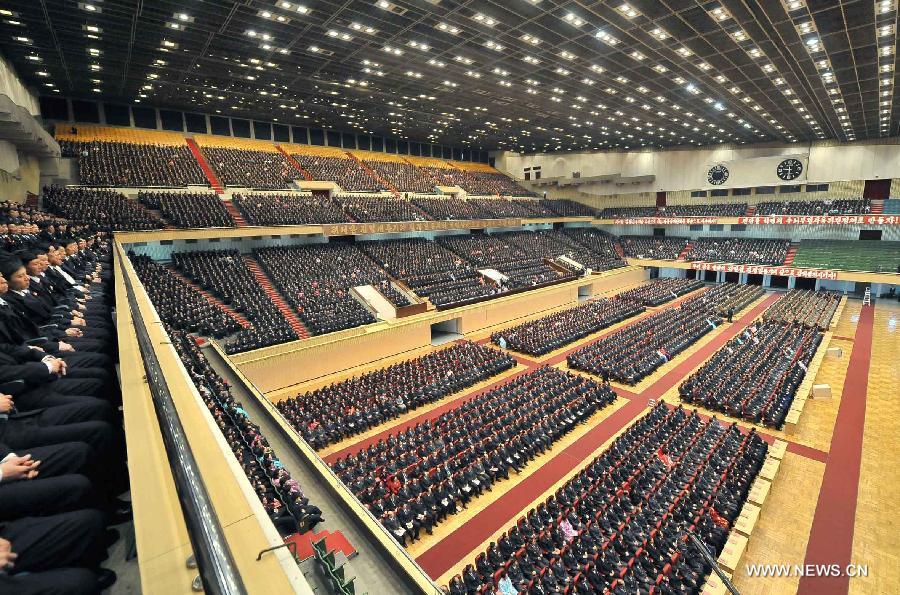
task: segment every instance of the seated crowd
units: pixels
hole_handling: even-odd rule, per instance
[[[666,278],[656,280],[627,291],[621,292],[616,295],[617,299],[635,301],[645,306],[658,306],[703,287],[703,283],[699,280],[682,278]]]
[[[187,145],[173,146],[96,141],[88,142],[61,140],[60,145],[63,157],[77,158],[80,183],[89,186],[117,186],[122,187],[153,186],[178,187],[193,184],[208,185],[207,179]]]
[[[232,199],[234,204],[249,224],[258,226],[344,223],[350,221],[340,204],[330,197],[301,194],[234,194]]]
[[[746,215],[748,203],[725,203],[723,204],[707,204],[673,205],[659,208],[659,216],[664,217],[738,217]]]
[[[246,318],[252,326],[241,330],[225,342],[225,349],[229,354],[255,349],[298,339],[296,334],[256,279],[236,249],[172,253],[172,265],[203,289],[213,294],[225,304]]]
[[[354,244],[331,243],[283,247],[261,248],[255,251],[256,257],[276,288],[282,294],[312,335],[325,334],[376,322],[374,315],[350,293],[350,289],[358,286],[371,285],[396,307],[409,305],[409,299],[393,288],[387,275]]]
[[[138,195],[138,201],[149,208],[160,211],[163,217],[177,227],[186,228],[235,227],[235,223],[224,203],[217,194],[209,192],[197,193],[149,192],[141,191]]]
[[[767,322],[757,321],[715,353],[701,368],[692,374],[679,386],[679,395],[687,402],[723,412],[734,417],[780,429],[790,408],[797,390],[805,377],[807,369],[822,339],[822,335],[817,329],[771,321]]]
[[[458,186],[471,195],[496,196],[533,196],[533,193],[523,188],[508,176],[498,173],[470,171],[466,170],[422,166],[418,168],[434,180],[435,185],[446,186]]]
[[[542,356],[584,337],[643,312],[644,308],[635,302],[618,299],[598,299],[512,327],[491,334],[491,341],[503,348],[507,348],[533,356]]]
[[[216,373],[195,341],[183,332],[172,329],[167,329],[176,350],[190,377],[269,517],[282,536],[311,531],[323,520],[321,510],[309,501],[298,482],[283,465],[258,426],[251,421],[247,413],[231,394],[229,384]]]
[[[626,265],[617,253],[611,236],[595,236],[591,234],[568,234],[555,230],[545,230],[536,232],[514,232],[504,233],[500,236],[505,241],[521,248],[536,258],[545,258],[556,259],[560,257],[566,257],[591,270],[597,272],[618,268]],[[563,266],[568,266],[564,261]]]
[[[365,165],[374,171],[377,176],[391,184],[398,192],[434,193],[434,181],[415,166],[409,163],[393,161],[364,160]]]
[[[863,215],[871,213],[871,201],[867,199],[840,199],[836,200],[794,201],[772,202],[758,203],[755,216],[764,216],[795,215],[804,216],[841,215],[859,214]]]
[[[472,203],[479,209],[487,214],[487,218],[527,218],[535,216],[534,211],[521,201],[515,201],[504,198],[474,198],[470,197],[466,201]]]
[[[555,442],[617,398],[611,388],[580,376],[550,367],[542,367],[512,380],[490,391],[471,398],[436,418],[410,427],[333,463],[333,468],[340,478],[393,536],[403,545],[415,541],[423,531],[430,534],[434,526],[466,506],[471,499],[491,490],[494,483],[509,478],[510,469],[519,473],[527,463],[552,447]]]
[[[623,328],[581,348],[567,357],[569,367],[621,382],[630,385],[635,385],[723,322],[717,312],[718,303],[747,287],[734,284],[718,285],[684,301],[677,307],[667,308]],[[754,286],[750,291],[761,289]]]
[[[230,187],[244,187],[258,189],[287,189],[292,181],[302,177],[284,155],[279,152],[256,151],[243,149],[216,147],[203,147],[202,150],[207,162],[223,185]]]
[[[162,321],[174,330],[197,334],[218,339],[222,339],[240,330],[243,326],[232,315],[203,296],[195,286],[172,271],[164,265],[156,262],[149,257],[128,253],[136,273]]]
[[[784,263],[790,244],[790,240],[766,239],[722,238],[702,237],[693,241],[691,248],[684,258],[688,261],[721,262],[743,264],[753,264],[771,266],[779,266]]]
[[[523,237],[514,237],[515,233],[444,236],[436,241],[479,268],[488,268],[495,269],[507,278],[500,283],[500,290],[527,288],[574,279],[576,274],[559,272],[543,262],[544,254],[540,252],[539,240],[535,240],[531,232],[519,232],[530,235]]]
[[[350,192],[363,191],[375,192],[386,191],[386,187],[378,181],[367,171],[361,167],[358,162],[349,158],[313,155],[309,155],[301,153],[291,155],[300,165],[315,180],[335,182],[342,190]]]
[[[492,214],[480,207],[477,201],[455,198],[433,197],[416,197],[411,200],[418,208],[425,212],[435,220],[474,220],[492,218]]]
[[[84,230],[80,236],[59,234],[59,221],[36,230],[36,226],[53,220],[29,207],[0,210],[6,236],[0,254],[0,465],[0,592],[95,595],[115,584],[117,574],[100,566],[120,535],[112,526],[130,520],[131,505],[118,497],[129,488],[120,407],[121,399],[115,372],[116,332],[110,315],[113,302],[111,247],[109,240]],[[74,223],[65,226],[70,230],[84,226]]]
[[[360,248],[394,277],[401,280],[420,297],[426,298],[438,308],[451,307],[468,301],[481,299],[500,294],[502,289],[487,282],[476,269],[457,254],[438,243],[421,238],[395,240],[362,242]]]
[[[766,310],[762,317],[766,321],[772,321],[797,326],[827,330],[842,298],[839,294],[825,291],[797,290],[792,290]]]
[[[276,403],[278,409],[291,425],[314,448],[319,450],[365,431],[422,406],[434,402],[515,367],[516,363],[512,357],[495,350],[469,341],[433,351],[423,356],[407,360],[299,395]]]
[[[601,219],[638,218],[645,217],[656,217],[660,216],[656,206],[643,206],[641,207],[609,207],[605,208],[600,212],[599,217]]]
[[[597,215],[597,209],[572,200],[566,199],[542,199],[541,202],[545,207],[557,215],[565,217],[575,217],[588,216],[593,217]]]
[[[111,190],[50,186],[43,189],[42,197],[45,208],[55,214],[73,220],[88,221],[98,229],[106,231],[125,231],[159,229],[165,227],[162,221],[137,201]]]
[[[604,231],[589,227],[564,229],[559,232],[577,244],[583,246],[593,253],[602,256],[602,265],[597,263],[596,271],[603,271],[626,266],[625,262],[617,249],[615,236]]]
[[[686,238],[659,236],[626,236],[619,236],[620,243],[626,256],[631,257],[649,259],[676,260],[691,240]]]
[[[631,425],[609,447],[537,507],[530,510],[449,582],[449,595],[475,595],[481,593],[508,593],[589,595],[599,593],[700,593],[711,570],[688,535],[695,536],[713,559],[720,554],[767,455],[767,443],[753,430],[743,434],[736,424],[726,426],[714,418],[705,422],[699,415],[659,404]]]
[[[412,221],[427,220],[426,216],[411,204],[409,200],[403,198],[385,197],[369,197],[354,195],[343,195],[337,194],[335,199],[352,221],[364,223],[369,222]]]

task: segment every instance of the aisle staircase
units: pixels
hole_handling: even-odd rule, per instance
[[[621,244],[617,242],[615,243],[614,244],[614,248],[617,254],[621,259],[625,259],[625,255],[624,250],[621,245]]]
[[[270,299],[276,306],[300,339],[310,338],[311,334],[303,324],[297,317],[292,309],[286,302],[279,292],[275,289],[257,261],[253,258],[249,256],[243,256],[246,265]]]
[[[685,247],[678,256],[676,260],[680,260],[682,261],[686,259],[686,257],[691,250],[692,248],[692,243],[690,240],[686,245]]]
[[[800,245],[796,243],[792,243],[789,248],[787,252],[783,266],[787,267],[792,266],[799,246]]]
[[[213,170],[206,160],[195,140],[192,138],[185,138],[186,142],[213,190],[219,195],[223,194],[224,189]]]
[[[232,200],[223,200],[226,209],[231,216],[235,222],[236,226],[241,227],[247,226],[247,223],[245,219],[238,208],[234,204]]]
[[[353,160],[365,171],[385,187],[396,196],[399,197],[401,193],[389,182],[380,176],[366,164],[351,152],[347,150],[346,154]]]
[[[313,176],[307,171],[303,169],[299,162],[291,155],[284,150],[280,145],[275,145],[278,151],[283,154],[287,161],[308,181],[313,181]]]
[[[203,296],[209,302],[225,312],[245,328],[253,326],[245,317],[228,306],[214,295],[203,289],[193,281],[181,273],[173,267],[166,266],[173,275],[191,287]]]
[[[880,215],[884,213],[884,199],[873,199],[870,201],[871,205],[871,215]]]

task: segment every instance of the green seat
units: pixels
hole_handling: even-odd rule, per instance
[[[329,570],[329,575],[332,580],[342,584],[345,579],[345,565],[341,565]]]
[[[324,536],[321,540],[311,542],[313,548],[316,556],[319,557],[324,556],[327,552],[326,538],[325,540]]]

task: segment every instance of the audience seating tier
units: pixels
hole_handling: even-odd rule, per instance
[[[342,480],[396,538],[403,545],[418,539],[422,531],[431,532],[431,528],[502,479],[508,479],[510,469],[519,473],[526,463],[547,450],[558,440],[597,411],[613,402],[616,396],[609,386],[552,367],[543,367],[515,378],[497,388],[467,400],[436,418],[406,429],[335,462],[334,469]]]
[[[780,266],[785,262],[790,244],[790,240],[727,238],[702,237],[693,241],[690,249],[684,259],[690,261],[719,262],[773,266]]]
[[[79,180],[82,184],[90,186],[137,187],[183,187],[191,184],[208,185],[205,175],[188,147],[183,140],[181,146],[140,144],[120,142],[95,141],[89,142],[62,140],[60,144],[62,156],[77,159]]]
[[[50,212],[74,221],[86,222],[97,228],[106,231],[126,231],[160,229],[164,227],[163,222],[156,216],[137,201],[128,198],[120,193],[110,190],[69,187],[50,186],[44,188],[42,196],[44,205]]]
[[[514,359],[496,350],[469,342],[464,342],[336,383],[278,402],[277,406],[291,425],[313,448],[320,449],[353,436],[417,408],[436,401],[517,366]]]
[[[753,422],[780,429],[791,406],[795,395],[805,376],[807,368],[822,340],[822,335],[817,329],[773,321],[754,323],[725,345],[679,387],[679,392],[683,400]],[[795,302],[786,307],[803,309],[803,305]],[[796,312],[797,316],[804,318],[803,312]]]
[[[633,593],[638,592],[699,593],[711,570],[688,537],[692,533],[716,557],[725,545],[730,531],[766,458],[767,445],[754,430],[744,435],[736,425],[725,426],[715,419],[706,422],[697,415],[660,404],[629,426],[604,453],[594,459],[546,500],[523,516],[448,584],[450,595],[471,595],[485,593]]]
[[[167,221],[176,227],[187,228],[236,227],[236,223],[218,195],[214,193],[160,192],[141,191],[138,195],[138,201],[151,209],[158,210]]]
[[[177,269],[204,289],[210,292],[231,308],[248,319],[253,327],[239,331],[224,344],[228,354],[255,349],[298,339],[297,335],[284,317],[259,284],[237,250],[221,250],[172,253],[172,262]]]

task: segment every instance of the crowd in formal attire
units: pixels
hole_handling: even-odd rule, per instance
[[[399,192],[433,193],[435,184],[433,180],[412,164],[398,161],[392,161],[364,160],[365,165],[374,171],[376,175],[390,184]]]
[[[294,429],[298,431],[311,446],[320,449],[365,431],[422,406],[436,401],[517,366],[513,358],[496,350],[469,342],[463,342],[411,359],[280,401],[276,405]]]
[[[477,201],[455,198],[433,197],[424,197],[418,196],[412,199],[413,204],[433,218],[440,221],[449,220],[474,220],[492,218],[492,214],[486,211],[478,205]]]
[[[824,330],[828,329],[841,299],[839,294],[826,291],[796,290],[791,291],[766,310],[763,316],[763,320]]]
[[[593,333],[634,316],[644,311],[643,307],[635,302],[618,299],[598,299],[512,327],[491,334],[491,341],[501,347],[534,356],[542,356]]]
[[[83,229],[80,235],[70,235],[81,225],[56,222],[30,208],[1,210],[8,235],[0,252],[0,569],[0,592],[18,593],[98,594],[116,581],[115,573],[101,567],[109,547],[120,538],[117,530],[109,527],[130,519],[130,504],[118,498],[129,487],[119,409],[121,398],[115,376],[115,332],[110,315],[113,292],[110,241]]]
[[[142,191],[138,195],[138,201],[150,209],[158,210],[166,221],[177,227],[186,228],[233,227],[236,225],[224,203],[217,194],[209,192],[197,193]]]
[[[478,593],[565,593],[587,595],[598,593],[699,593],[712,570],[687,534],[695,536],[714,560],[723,550],[731,529],[767,456],[767,443],[753,430],[743,434],[735,424],[726,426],[714,418],[708,421],[679,407],[673,410],[661,403],[631,425],[607,449],[538,506],[530,510],[448,583],[450,595],[474,595]]]
[[[746,215],[748,203],[725,203],[723,204],[705,204],[675,205],[660,207],[658,216],[665,217],[738,217]]]
[[[726,284],[718,285],[684,301],[677,307],[668,308],[640,320],[581,348],[568,356],[567,361],[570,368],[577,369],[630,385],[637,383],[724,322],[717,311],[720,303],[747,288],[752,292],[761,288]]]
[[[679,386],[679,393],[683,400],[753,422],[781,429],[797,390],[805,377],[809,365],[822,339],[822,334],[814,327],[809,328],[796,324],[784,324],[772,321],[762,322],[756,321],[715,353],[704,365]]]
[[[343,191],[364,191],[375,192],[389,190],[375,178],[369,172],[362,168],[358,162],[348,157],[339,157],[312,155],[297,153],[291,155],[300,165],[315,180],[335,182]]]
[[[149,186],[180,187],[192,184],[206,185],[208,182],[197,161],[186,145],[175,146],[99,141],[86,142],[62,140],[60,144],[62,157],[77,158],[80,183],[90,186],[144,187]]]
[[[742,264],[752,264],[772,266],[779,266],[784,263],[790,244],[790,240],[701,237],[693,241],[690,250],[685,256],[686,261],[722,262]]]
[[[586,227],[584,228],[574,228],[564,229],[558,232],[569,238],[577,244],[585,247],[592,253],[600,256],[601,262],[595,262],[594,271],[603,271],[623,267],[627,265],[616,246],[616,237],[606,232],[594,228]]]
[[[325,334],[376,322],[374,315],[350,293],[352,287],[371,285],[396,307],[410,305],[409,299],[393,287],[390,279],[382,269],[353,244],[339,243],[329,243],[284,247],[261,248],[255,251],[257,259],[275,286],[284,297],[310,332],[314,335]]]
[[[641,207],[608,207],[603,209],[598,218],[605,219],[629,218],[648,217],[655,217],[659,216],[657,207],[653,206],[645,206]]]
[[[172,254],[172,264],[181,273],[247,319],[253,325],[248,328],[243,328],[225,342],[226,351],[233,353],[250,350],[297,339],[296,333],[260,285],[236,249],[207,251],[177,252]]]
[[[335,197],[344,211],[353,221],[360,222],[418,221],[427,219],[426,215],[410,203],[409,199],[390,197],[368,197],[348,194],[340,195]]]
[[[302,177],[282,153],[219,147],[203,147],[202,152],[208,164],[214,171],[220,182],[226,186],[273,190],[288,188],[292,181]]]
[[[756,216],[800,215],[805,216],[844,215],[865,215],[871,213],[871,201],[867,199],[839,199],[837,200],[790,201],[770,201],[759,203],[756,210]]]
[[[232,200],[248,224],[261,226],[344,223],[351,221],[337,201],[328,196],[301,194],[234,194]]]
[[[691,240],[686,238],[659,236],[628,236],[619,236],[620,243],[626,256],[630,257],[650,259],[676,260]]]
[[[550,367],[542,367],[514,379],[490,391],[471,398],[434,419],[413,426],[336,461],[333,467],[338,476],[401,544],[411,543],[446,518],[486,491],[491,491],[494,483],[509,477],[510,471],[520,472],[529,461],[548,450],[559,439],[617,398],[611,388],[580,376]]]
[[[394,277],[401,280],[420,297],[426,298],[438,308],[450,307],[469,301],[482,299],[502,293],[502,288],[485,281],[479,272],[459,255],[437,243],[423,238],[412,238],[397,240],[361,242],[360,248]]]
[[[175,348],[192,381],[261,503],[265,511],[282,536],[311,531],[323,520],[322,511],[306,497],[300,484],[283,465],[259,427],[251,421],[248,414],[231,393],[228,383],[216,373],[193,338],[185,333],[169,328],[168,332]]]
[[[675,278],[664,278],[621,292],[616,295],[617,299],[635,301],[645,306],[658,306],[703,287],[703,283],[697,279]]]
[[[159,229],[164,227],[164,223],[156,216],[137,201],[128,198],[122,194],[111,190],[53,186],[44,187],[42,195],[44,207],[53,213],[71,220],[88,222],[96,228],[106,231],[126,231]]]
[[[242,326],[236,318],[201,294],[198,288],[166,266],[146,256],[137,255],[132,252],[129,256],[136,273],[162,321],[174,330],[197,334],[218,339],[222,339],[240,330]]]
[[[491,268],[501,273],[505,278],[500,285],[500,289],[514,289],[534,287],[573,279],[577,276],[571,272],[561,272],[544,263],[543,259],[546,255],[541,252],[538,240],[531,236],[531,232],[522,232],[530,235],[526,237],[516,237],[515,233],[491,234],[476,234],[452,236],[445,236],[436,240],[480,269]]]
[[[500,235],[504,240],[525,250],[535,258],[548,258],[555,259],[565,257],[588,269],[598,272],[626,266],[616,251],[612,236],[600,234],[582,233],[567,233],[555,230],[545,230],[536,232],[511,232]],[[567,267],[571,265],[564,261],[557,262]]]
[[[558,216],[569,217],[575,217],[588,216],[593,217],[597,215],[597,210],[590,206],[567,199],[542,199],[543,205]]]
[[[466,200],[487,214],[489,218],[527,218],[537,216],[528,204],[523,204],[524,201],[516,201],[504,198],[470,198]]]

